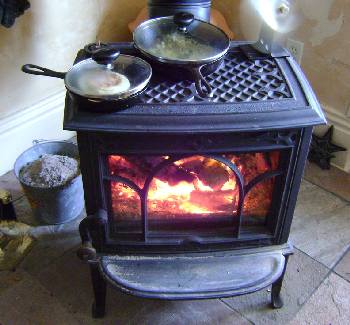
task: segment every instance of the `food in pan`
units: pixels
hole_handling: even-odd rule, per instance
[[[167,34],[162,37],[153,48],[147,50],[153,55],[159,57],[176,60],[199,60],[207,58],[215,54],[212,47],[200,42],[193,38],[185,34],[179,33],[170,33],[172,34]]]
[[[80,82],[80,87],[86,94],[95,95],[117,95],[127,91],[130,87],[130,82],[127,77],[121,74],[107,69],[103,70],[99,70],[95,69],[97,70],[92,70],[85,74],[84,75]]]

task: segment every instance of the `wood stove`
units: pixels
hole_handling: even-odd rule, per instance
[[[248,44],[232,43],[222,66],[207,78],[213,88],[213,96],[207,100],[198,96],[192,83],[177,76],[154,73],[150,85],[135,105],[113,113],[95,113],[81,106],[67,93],[64,128],[77,131],[85,196],[87,216],[79,225],[83,245],[78,254],[90,264],[95,296],[93,311],[95,317],[104,316],[106,280],[124,292],[148,298],[173,299],[200,299],[232,296],[257,291],[272,284],[272,305],[277,308],[283,306],[279,295],[288,258],[292,251],[288,238],[298,192],[314,125],[325,123],[325,119],[317,100],[301,70],[288,53],[282,52],[276,57],[258,54]],[[121,53],[137,55],[131,43],[119,43]],[[80,50],[76,61],[86,58],[87,54]]]

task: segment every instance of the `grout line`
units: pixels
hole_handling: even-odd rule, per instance
[[[24,192],[23,194],[11,202],[14,204],[18,201],[24,197],[25,197],[25,196]]]
[[[329,270],[332,270],[332,268],[324,264],[323,262],[319,261],[314,257],[305,252],[301,249],[299,248],[295,245],[293,245],[294,249],[295,249],[304,254],[310,258],[314,261],[320,264]]]
[[[350,283],[350,280],[346,278],[342,275],[338,273],[334,270],[333,269],[332,273],[338,276],[347,282]]]
[[[334,270],[336,267],[341,261],[348,252],[350,252],[350,244],[349,246],[345,251],[334,265],[332,268]]]
[[[311,258],[313,260],[320,264],[328,269],[328,272],[327,272],[322,280],[317,287],[315,287],[313,291],[308,295],[304,302],[300,305],[298,310],[293,319],[294,319],[297,314],[298,314],[305,304],[307,304],[307,303],[313,295],[320,287],[332,273],[334,273],[332,269],[322,263],[318,261],[314,258],[308,254],[304,252],[296,247],[294,248]]]
[[[346,278],[335,270],[336,267],[338,266],[345,256],[346,255],[350,252],[350,244],[349,246],[338,260],[334,265],[332,269],[333,272],[345,280],[350,283],[350,280]]]
[[[337,194],[326,188],[319,185],[312,181],[308,179],[304,176],[303,179],[304,180],[321,189],[328,193],[329,193],[337,197],[347,203],[350,204],[350,201],[346,199],[338,194]]]
[[[244,319],[253,325],[255,324],[254,322],[249,319],[239,311],[234,308],[229,304],[225,301],[223,299],[225,298],[219,298],[219,300],[231,310],[237,313]]]

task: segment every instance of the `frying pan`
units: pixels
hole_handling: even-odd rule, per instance
[[[59,72],[35,65],[31,64],[27,64],[22,67],[22,71],[29,74],[45,76],[63,79],[67,90],[81,100],[92,103],[110,102],[116,108],[123,106],[128,105],[129,99],[133,100],[139,96],[146,88],[152,75],[152,68],[148,63],[140,58],[128,55],[123,55],[113,47],[105,46],[95,50],[92,54],[91,58],[83,60],[74,65],[66,72]],[[116,87],[112,87],[110,92],[102,92],[98,84],[94,85],[94,81],[97,75],[108,78],[112,75],[116,80]]]

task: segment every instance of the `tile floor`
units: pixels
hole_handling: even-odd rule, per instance
[[[88,267],[75,257],[75,253],[80,241],[77,230],[78,220],[59,226],[40,226],[33,220],[28,203],[12,173],[8,173],[0,178],[0,187],[10,189],[15,200],[15,206],[19,219],[34,226],[33,233],[37,239],[37,243],[31,252],[14,272],[0,272],[0,325],[53,324],[219,324],[312,324],[323,325],[350,324],[350,190],[350,181],[331,170],[337,184],[332,184],[327,172],[321,172],[315,167],[309,166],[301,188],[291,234],[291,238],[296,248],[295,254],[291,257],[282,291],[286,307],[279,310],[271,310],[268,306],[270,293],[269,289],[241,297],[203,301],[175,302],[144,300],[123,294],[109,287],[107,294],[107,316],[102,320],[91,319],[90,309],[92,297]]]

